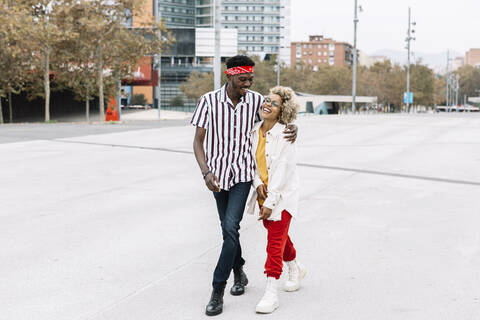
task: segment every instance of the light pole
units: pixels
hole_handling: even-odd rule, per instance
[[[458,106],[458,102],[459,86],[459,75],[457,74],[455,78],[455,106]]]
[[[154,98],[157,103],[158,113],[158,120],[162,119],[161,118],[161,49],[159,53],[155,55],[154,60],[154,67],[156,68],[158,76],[158,82],[154,89]],[[161,13],[159,7],[158,1],[154,1],[154,10],[155,20],[157,24],[161,22]],[[157,35],[161,41],[161,32],[160,28],[157,32]]]
[[[354,38],[353,59],[352,81],[352,113],[355,113],[356,109],[356,103],[355,105],[356,95],[356,86],[357,64],[357,24],[359,20],[358,17],[358,11],[359,7],[357,4],[357,0],[355,0],[354,18],[353,23],[354,21]],[[361,12],[361,8],[360,6],[360,10]]]
[[[220,48],[221,42],[220,44],[221,34],[221,0],[213,0],[214,4],[214,24],[215,40],[214,63],[214,89],[216,90],[220,88],[221,82],[221,55]]]
[[[280,62],[280,52],[277,57],[277,86],[280,86],[280,65],[281,67]]]
[[[280,55],[280,51],[282,48],[286,48],[283,46],[279,46],[277,57],[277,66],[276,64],[277,70],[277,86],[280,86],[280,75],[281,69],[280,71],[281,66]]]
[[[450,106],[450,83],[450,61],[452,61],[449,54],[449,50],[447,50],[447,57],[446,76],[446,102],[447,112],[450,112],[449,106]]]
[[[406,112],[409,113],[410,105],[410,78],[411,50],[411,46],[410,44],[411,40],[415,40],[415,37],[412,36],[412,33],[415,33],[415,30],[411,28],[417,24],[415,22],[411,22],[411,9],[409,6],[408,11],[408,26],[406,42],[407,42],[407,46],[406,48],[408,52],[407,63],[407,79],[406,100]]]

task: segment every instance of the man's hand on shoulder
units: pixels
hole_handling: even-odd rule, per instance
[[[286,140],[292,143],[296,142],[298,130],[298,126],[294,124],[288,124],[285,129],[284,132],[285,136],[284,137]]]

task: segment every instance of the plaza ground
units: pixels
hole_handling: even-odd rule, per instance
[[[220,250],[221,234],[213,196],[206,190],[192,152],[193,129],[184,116],[175,120],[153,121],[127,121],[121,124],[28,124],[0,126],[0,275],[0,320],[101,320],[147,320],[206,319],[204,308],[209,299],[212,273]],[[378,115],[303,116],[298,120],[299,132],[297,147],[301,188],[300,217],[290,225],[292,238],[297,248],[298,258],[309,268],[302,289],[293,293],[280,292],[280,307],[273,315],[256,315],[253,309],[263,292],[266,232],[253,216],[244,216],[241,237],[246,264],[245,269],[250,281],[245,295],[237,297],[226,294],[224,313],[215,319],[324,319],[328,320],[417,319],[477,319],[480,306],[480,116],[472,114]]]

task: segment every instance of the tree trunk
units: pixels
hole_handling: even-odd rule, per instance
[[[49,122],[50,120],[50,68],[49,70],[50,62],[50,48],[47,48],[44,59],[44,81],[45,103],[45,122]]]
[[[8,96],[9,104],[9,123],[13,123],[13,115],[12,98],[12,94],[10,91]]]
[[[98,45],[97,50],[97,69],[98,75],[99,97],[99,107],[100,121],[104,121],[105,119],[104,106],[104,93],[103,72],[103,61],[102,50],[101,45]]]
[[[4,123],[3,116],[2,102],[2,98],[0,95],[0,124],[3,124]]]
[[[117,104],[117,110],[119,117],[119,122],[121,119],[121,84],[120,75],[117,71],[115,78],[116,94],[115,100],[116,98]]]
[[[89,92],[87,88],[87,90],[85,103],[86,111],[86,121],[89,122],[89,107],[90,109],[89,100]]]

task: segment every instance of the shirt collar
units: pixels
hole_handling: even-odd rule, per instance
[[[233,103],[229,97],[228,98],[227,89],[227,84],[224,84],[221,89],[221,93],[220,98],[221,98],[221,102],[227,102],[233,105]],[[246,102],[246,96],[244,96],[240,98],[240,103],[242,103]],[[247,93],[248,95],[248,92]]]
[[[278,122],[267,132],[270,132],[270,134],[275,136],[283,133],[284,130],[286,126]],[[260,131],[259,130],[260,128],[263,123],[263,120],[256,123],[255,124],[252,130],[252,132]]]

